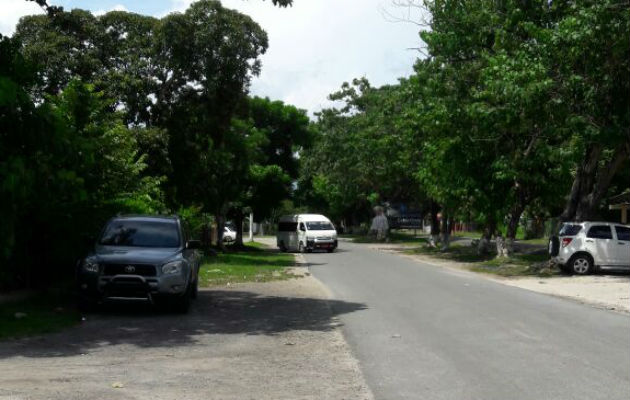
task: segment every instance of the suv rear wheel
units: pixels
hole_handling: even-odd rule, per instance
[[[570,260],[568,264],[571,272],[578,275],[584,275],[588,274],[592,271],[593,267],[593,260],[591,256],[587,254],[581,253],[573,256]]]

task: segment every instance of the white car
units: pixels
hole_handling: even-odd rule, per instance
[[[553,261],[565,271],[581,275],[587,274],[596,270],[611,269],[619,270],[624,269],[630,270],[630,226],[606,222],[578,222],[563,224],[558,236],[551,237],[549,244],[549,252]]]
[[[226,226],[224,228],[223,237],[223,241],[227,243],[235,242],[237,233],[230,228]]]

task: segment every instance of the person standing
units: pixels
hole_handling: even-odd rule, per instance
[[[387,241],[389,226],[387,218],[384,214],[383,208],[379,206],[374,207],[375,216],[372,221],[372,224],[370,230],[376,233],[376,239],[379,241]]]

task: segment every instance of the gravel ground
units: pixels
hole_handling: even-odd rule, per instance
[[[148,308],[126,306],[109,309],[88,316],[81,326],[57,334],[0,343],[0,400],[45,399],[221,399],[369,399],[373,398],[340,330],[338,319],[339,314],[358,312],[366,307],[362,304],[331,300],[325,288],[303,268],[296,268],[302,271],[303,278],[280,282],[235,285],[201,291],[190,313],[184,316],[161,313]]]

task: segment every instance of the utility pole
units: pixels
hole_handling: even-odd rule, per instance
[[[249,216],[249,241],[252,242],[253,242],[253,212],[251,212]]]

